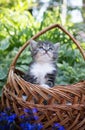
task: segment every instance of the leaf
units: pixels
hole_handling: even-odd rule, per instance
[[[9,39],[10,38],[7,38],[1,41],[0,42],[0,50],[4,51],[5,50],[9,47],[10,44]]]
[[[2,67],[0,67],[0,80],[2,80],[6,77],[6,73]]]

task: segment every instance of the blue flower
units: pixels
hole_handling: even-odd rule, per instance
[[[52,130],[65,130],[65,128],[58,123],[55,123],[52,128]]]
[[[6,130],[6,129],[8,130],[12,129],[13,130],[17,128],[17,127],[21,129],[22,130],[41,130],[43,127],[44,126],[40,123],[32,123],[36,121],[34,120],[38,120],[39,117],[37,115],[38,110],[35,108],[32,109],[24,109],[25,114],[22,115],[18,118],[18,116],[14,113],[12,113],[10,109],[8,109],[2,112],[0,112],[0,130]],[[52,128],[52,130],[65,130],[63,126],[62,127],[59,123],[55,123]],[[15,119],[19,119],[19,122],[15,121],[17,120]]]
[[[21,129],[24,130],[41,130],[42,129],[42,125],[40,123],[38,124],[31,124],[27,122],[25,123],[20,124]]]
[[[16,118],[17,117],[15,113],[12,113],[5,110],[4,112],[0,112],[0,130],[7,130],[5,129],[9,130],[12,125],[14,122]]]
[[[39,111],[35,108],[32,109],[33,113],[37,113]]]
[[[32,109],[26,109],[25,107],[24,112],[26,113],[33,114]]]
[[[24,109],[24,111],[28,117],[28,120],[33,121],[34,120],[38,120],[38,116],[36,115],[37,111],[37,109],[35,108],[29,109],[31,108],[27,109]],[[24,117],[19,117],[22,118]],[[26,119],[25,118],[25,120],[26,120]]]
[[[8,125],[4,125],[3,127],[0,123],[0,130],[9,130],[9,129]]]
[[[25,120],[25,114],[22,115],[18,117],[23,120],[24,118]]]
[[[14,114],[12,115],[7,117],[8,123],[8,124],[13,122],[16,118],[17,117],[16,114]]]

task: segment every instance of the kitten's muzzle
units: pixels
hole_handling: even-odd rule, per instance
[[[49,52],[47,51],[49,50],[45,50],[45,53]]]

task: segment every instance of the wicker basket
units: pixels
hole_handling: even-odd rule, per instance
[[[37,121],[42,123],[44,127],[44,129],[48,129],[48,130],[52,128],[53,123],[57,122],[64,126],[66,130],[85,130],[85,81],[82,81],[73,85],[60,86],[60,85],[54,87],[49,89],[46,89],[37,85],[32,84],[23,80],[22,75],[24,74],[21,71],[16,69],[15,67],[17,60],[22,52],[28,45],[30,41],[30,40],[23,45],[14,59],[10,67],[7,81],[6,85],[3,87],[2,100],[2,105],[4,108],[11,107],[16,114],[20,115],[24,113],[24,108],[37,108],[37,113],[36,113],[39,118]],[[84,52],[77,41],[76,41],[70,33],[65,30],[62,26],[57,24],[54,24],[50,26],[41,31],[30,39],[35,39],[49,30],[53,29],[53,28],[57,27],[60,29],[70,37],[77,46],[81,53],[84,59],[85,59],[85,54]],[[26,101],[24,99],[23,101],[22,95],[24,95],[24,93],[28,97]],[[37,101],[37,104],[34,103],[34,97]],[[48,102],[47,103],[47,105],[44,105],[44,101]]]

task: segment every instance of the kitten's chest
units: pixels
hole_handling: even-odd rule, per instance
[[[32,65],[31,68],[31,74],[35,75],[33,76],[44,78],[46,74],[47,75],[48,73],[52,73],[55,69],[55,66],[54,68],[53,64],[45,63],[41,64],[43,63],[36,63]]]

